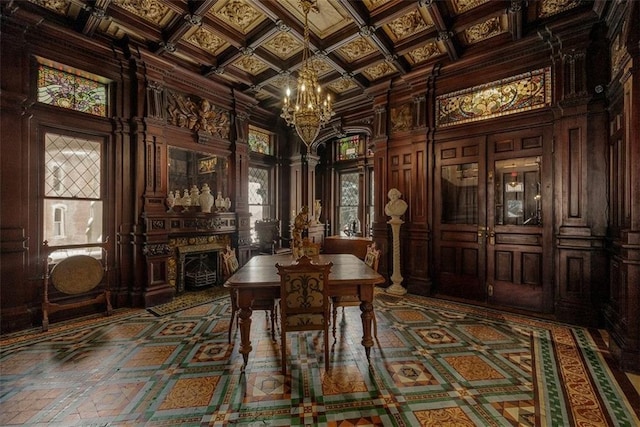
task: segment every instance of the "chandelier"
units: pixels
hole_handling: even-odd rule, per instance
[[[299,0],[305,16],[304,27],[304,42],[302,64],[298,74],[295,104],[292,104],[291,89],[287,87],[281,115],[288,125],[294,127],[308,149],[319,134],[320,128],[326,124],[335,113],[332,111],[330,94],[327,94],[326,98],[322,100],[322,91],[318,81],[318,74],[310,57],[308,15],[309,11],[319,12],[315,0]]]

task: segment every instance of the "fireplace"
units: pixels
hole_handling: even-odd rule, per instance
[[[219,257],[219,251],[222,249],[218,243],[205,244],[182,246],[177,247],[177,258],[176,291],[180,293],[186,290],[193,290],[215,285],[220,283],[221,276],[221,267]]]

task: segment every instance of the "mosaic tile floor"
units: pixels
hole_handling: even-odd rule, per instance
[[[640,425],[637,412],[638,395],[606,361],[608,357],[604,343],[584,329],[434,299],[410,296],[397,298],[380,292],[376,300],[378,343],[372,350],[372,365],[368,367],[362,346],[359,309],[355,306],[338,313],[338,337],[332,348],[331,372],[324,371],[321,333],[289,335],[290,368],[287,377],[280,375],[279,340],[272,342],[264,312],[256,311],[252,328],[253,351],[244,375],[238,350],[239,333],[231,346],[226,342],[230,310],[226,292],[216,301],[160,317],[143,310],[118,310],[110,319],[98,316],[68,323],[54,323],[47,334],[34,330],[0,339],[0,425],[95,426],[286,426],[635,426]]]

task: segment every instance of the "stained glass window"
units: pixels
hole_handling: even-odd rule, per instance
[[[349,137],[338,139],[338,160],[343,160],[356,159],[361,154],[361,150],[360,137],[358,135]]]
[[[441,127],[487,119],[550,106],[552,99],[552,90],[551,67],[541,69],[462,90],[438,96],[436,100],[436,125]]]
[[[102,117],[106,117],[107,111],[107,85],[66,71],[60,70],[44,65],[39,65],[38,74],[38,101],[44,103],[55,106],[69,109]]]
[[[248,142],[250,150],[256,152],[264,154],[272,155],[271,135],[265,132],[260,131],[250,126],[248,137]]]

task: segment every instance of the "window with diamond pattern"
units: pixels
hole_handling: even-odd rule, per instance
[[[250,225],[252,237],[255,242],[255,222],[259,220],[274,219],[276,215],[275,211],[274,202],[276,198],[276,191],[273,180],[276,162],[273,155],[274,151],[273,147],[274,141],[273,134],[265,130],[250,125],[248,135],[248,144],[251,152],[250,163],[248,174],[248,199],[249,209],[251,213],[250,221]]]
[[[272,211],[271,196],[271,189],[270,168],[266,167],[249,167],[249,188],[248,193],[249,205],[249,209],[251,213],[250,224],[253,235],[255,226],[255,221],[271,218]]]
[[[102,236],[102,140],[81,137],[51,132],[44,134],[44,166],[43,183],[44,193],[43,220],[43,234],[50,246],[83,244],[102,242]]]
[[[342,173],[339,176],[339,205],[338,209],[339,221],[339,226],[342,233],[350,236],[355,234],[361,232],[360,226],[360,222],[358,218],[358,210],[360,197],[359,184],[359,176],[358,172]]]

